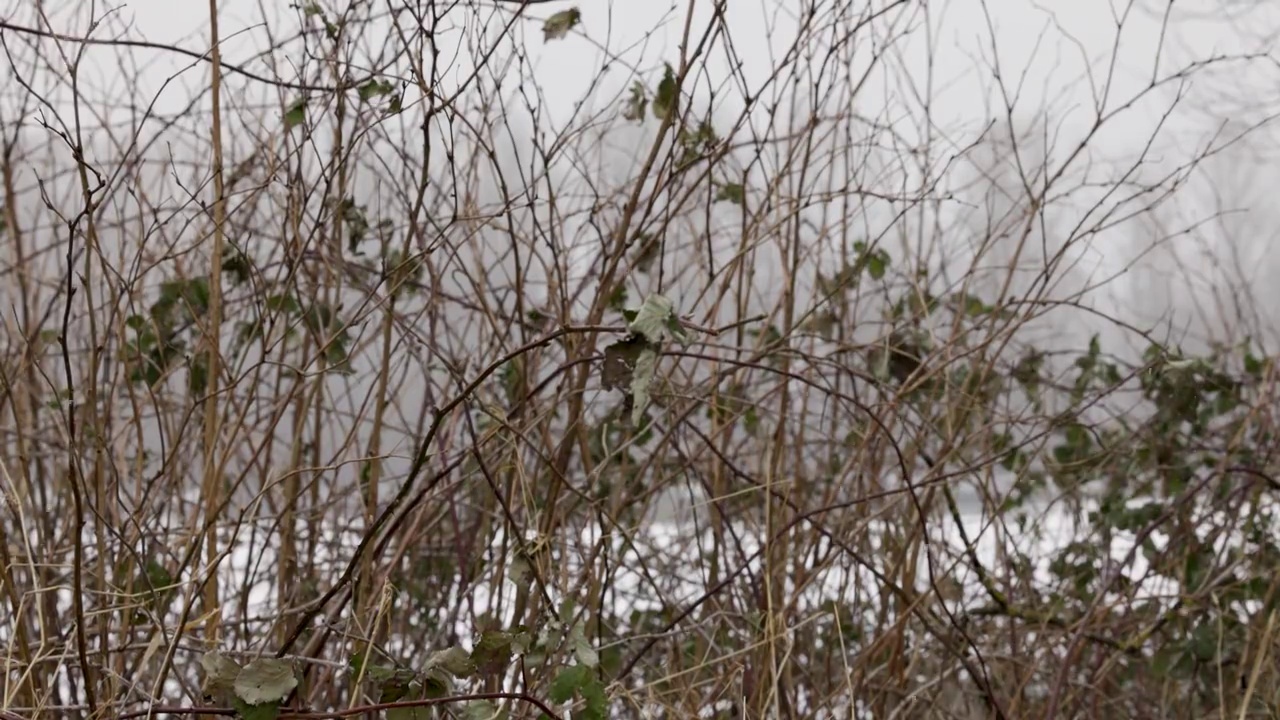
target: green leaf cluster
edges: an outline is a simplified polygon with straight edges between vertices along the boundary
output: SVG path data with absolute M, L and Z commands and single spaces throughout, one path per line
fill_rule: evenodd
M 242 667 L 232 659 L 215 651 L 206 653 L 202 656 L 200 662 L 204 675 L 201 692 L 211 701 L 233 706 L 242 720 L 274 720 L 279 714 L 281 705 L 297 687 L 298 682 L 295 670 L 289 661 L 273 658 L 259 658 Z
M 432 654 L 420 670 L 416 671 L 393 664 L 383 664 L 366 661 L 363 653 L 354 653 L 347 663 L 352 679 L 358 678 L 372 687 L 373 694 L 379 703 L 386 703 L 447 697 L 454 693 L 453 681 L 471 678 L 478 670 L 468 653 L 456 646 Z M 427 720 L 434 716 L 429 706 L 409 706 L 388 710 L 388 717 L 404 720 Z
M 661 294 L 653 294 L 637 309 L 622 312 L 628 323 L 628 335 L 605 348 L 602 369 L 602 383 L 606 389 L 623 389 L 630 407 L 632 424 L 639 427 L 651 397 L 651 387 L 654 382 L 660 353 L 667 342 L 673 340 L 688 344 L 690 338 L 675 313 L 672 301 Z
M 283 116 L 284 128 L 288 130 L 301 125 L 306 121 L 307 116 L 306 112 L 307 104 L 305 99 L 298 99 L 287 108 Z
M 574 717 L 586 720 L 608 720 L 609 703 L 604 686 L 591 668 L 583 664 L 578 664 L 561 669 L 553 679 L 550 686 L 549 697 L 552 702 L 563 704 L 580 697 L 584 704 L 581 709 L 575 711 Z
M 358 87 L 358 93 L 359 99 L 363 102 L 369 102 L 374 98 L 387 95 L 395 91 L 395 86 L 388 80 L 371 79 Z
M 545 21 L 543 26 L 544 42 L 562 39 L 575 27 L 581 22 L 581 13 L 576 6 L 553 14 Z
M 190 391 L 195 394 L 203 393 L 208 381 L 207 358 L 203 353 L 189 356 L 189 336 L 209 311 L 210 287 L 207 275 L 188 279 L 166 281 L 161 285 L 158 299 L 152 304 L 147 315 L 132 315 L 125 319 L 125 326 L 133 335 L 125 340 L 121 357 L 129 371 L 129 382 L 154 386 L 181 362 L 187 365 Z
M 664 120 L 678 112 L 679 89 L 675 69 L 667 62 L 664 66 L 663 76 L 658 85 L 651 106 L 652 112 L 655 119 Z

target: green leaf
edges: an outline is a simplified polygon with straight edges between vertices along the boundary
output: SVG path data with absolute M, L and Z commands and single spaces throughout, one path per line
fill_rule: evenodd
M 1201 546 L 1195 549 L 1188 551 L 1184 559 L 1183 577 L 1186 588 L 1190 591 L 1199 591 L 1201 586 L 1212 567 L 1213 558 L 1210 552 Z
M 630 322 L 628 328 L 631 332 L 639 334 L 652 343 L 661 343 L 668 339 L 668 322 L 674 315 L 674 305 L 671 300 L 660 294 L 655 293 L 648 296 L 634 318 Z
M 977 317 L 989 312 L 993 309 L 988 306 L 978 297 L 974 295 L 957 294 L 954 299 L 959 307 L 963 308 L 964 314 L 970 317 Z
M 879 251 L 868 256 L 867 261 L 867 267 L 868 273 L 872 279 L 877 280 L 881 279 L 885 274 L 888 262 L 888 256 L 883 251 Z
M 326 302 L 314 302 L 308 306 L 303 316 L 303 320 L 308 330 L 319 335 L 329 330 L 341 327 L 342 323 L 335 312 Z
M 1023 388 L 1027 393 L 1033 396 L 1038 394 L 1040 379 L 1040 374 L 1043 366 L 1044 356 L 1041 352 L 1033 349 L 1023 355 L 1013 369 L 1011 375 Z
M 491 630 L 483 632 L 477 641 L 471 654 L 470 659 L 477 671 L 483 675 L 495 675 L 506 670 L 513 653 L 511 633 Z
M 371 681 L 379 686 L 380 702 L 393 702 L 403 698 L 409 693 L 410 687 L 417 675 L 409 670 L 396 668 L 390 665 L 376 664 L 365 661 L 363 652 L 354 652 L 348 661 L 348 669 L 352 677 Z
M 648 102 L 647 94 L 645 86 L 638 81 L 633 83 L 628 97 L 624 102 L 624 107 L 622 113 L 622 117 L 628 121 L 637 122 L 642 122 L 646 113 Z
M 576 623 L 570 633 L 569 642 L 575 657 L 580 664 L 590 668 L 596 668 L 599 663 L 599 655 L 585 635 L 585 629 L 583 623 Z
M 303 123 L 306 118 L 306 105 L 305 100 L 298 100 L 287 110 L 284 116 L 284 125 L 286 130 L 291 129 Z
M 594 676 L 590 676 L 580 686 L 579 691 L 585 701 L 585 706 L 581 712 L 574 716 L 583 720 L 608 720 L 608 701 L 600 680 Z
M 600 669 L 606 677 L 613 677 L 617 675 L 623 664 L 624 658 L 621 647 L 617 645 L 612 645 L 602 648 L 600 653 L 601 657 Z
M 353 198 L 348 197 L 337 204 L 337 212 L 345 225 L 348 233 L 348 249 L 354 252 L 366 237 L 371 226 L 366 211 L 366 206 L 356 204 Z
M 423 695 L 427 698 L 439 698 L 448 696 L 452 691 L 452 682 L 448 674 L 440 668 L 429 670 L 423 677 Z
M 239 286 L 248 282 L 251 278 L 252 265 L 248 257 L 244 253 L 229 247 L 224 253 L 223 269 L 230 277 L 233 286 Z
M 655 119 L 662 120 L 677 110 L 678 94 L 677 80 L 674 70 L 669 63 L 665 65 L 664 75 L 658 86 L 652 105 L 652 111 Z
M 238 715 L 241 720 L 275 720 L 279 715 L 279 702 L 271 702 L 259 704 L 252 704 L 246 703 L 238 698 L 234 698 L 233 706 L 237 711 Z
M 408 696 L 416 678 L 416 674 L 408 670 L 396 670 L 391 673 L 390 677 L 386 677 L 379 682 L 379 702 L 395 702 L 404 699 Z
M 202 686 L 202 693 L 220 704 L 230 703 L 234 695 L 234 687 L 236 679 L 242 668 L 237 662 L 216 651 L 210 651 L 201 656 L 200 664 L 205 676 Z
M 564 597 L 559 604 L 557 614 L 559 621 L 562 625 L 567 625 L 573 622 L 576 610 L 576 603 L 572 597 Z
M 609 308 L 620 312 L 624 309 L 628 296 L 626 285 L 622 282 L 618 282 L 610 294 L 608 298 L 607 304 Z
M 394 250 L 387 255 L 385 265 L 388 269 L 386 275 L 393 294 L 397 296 L 421 282 L 425 268 L 425 264 L 420 256 L 414 255 L 406 258 L 400 250 Z
M 720 141 L 712 125 L 706 121 L 700 121 L 695 129 L 681 128 L 677 136 L 677 142 L 684 149 L 680 157 L 680 163 L 685 165 L 693 163 L 714 153 Z
M 1213 622 L 1197 624 L 1186 644 L 1186 651 L 1193 655 L 1196 659 L 1202 662 L 1212 661 L 1218 653 L 1218 629 Z
M 373 98 L 389 94 L 394 91 L 394 85 L 388 80 L 374 80 L 372 79 L 359 87 L 358 91 L 359 97 L 362 102 L 367 102 Z
M 521 626 L 521 629 L 513 635 L 513 641 L 512 646 L 514 652 L 523 655 L 528 653 L 534 644 L 534 639 L 528 630 Z
M 727 201 L 740 206 L 744 204 L 745 200 L 745 191 L 743 185 L 738 183 L 726 183 L 719 185 L 715 199 L 717 202 L 722 201 Z
M 578 8 L 574 7 L 569 9 L 555 13 L 545 21 L 543 26 L 544 42 L 564 38 L 572 28 L 578 25 L 581 19 L 581 14 Z
M 476 667 L 468 653 L 460 647 L 455 646 L 433 653 L 427 661 L 427 669 L 440 668 L 457 678 L 462 679 L 469 677 L 476 671 Z
M 289 662 L 273 658 L 261 658 L 246 665 L 239 673 L 234 682 L 234 689 L 237 696 L 250 706 L 284 701 L 298 684 L 293 668 Z
M 208 367 L 207 356 L 203 354 L 188 362 L 188 373 L 189 389 L 193 395 L 202 395 L 208 387 Z
M 643 420 L 650 398 L 650 387 L 655 377 L 658 359 L 658 353 L 652 349 L 645 349 L 640 355 L 636 362 L 631 385 L 631 396 L 633 402 L 631 420 L 633 425 L 639 426 Z
M 864 268 L 872 278 L 878 280 L 883 277 L 891 260 L 889 254 L 882 249 L 870 250 L 865 243 L 860 241 L 854 243 L 853 248 L 858 255 L 856 262 L 856 267 L 859 272 Z
M 583 665 L 575 665 L 561 670 L 552 681 L 549 690 L 549 697 L 553 703 L 562 704 L 570 701 L 587 680 L 589 676 L 589 668 Z
M 528 559 L 521 553 L 512 559 L 508 567 L 507 575 L 511 582 L 518 585 L 523 584 L 532 572 L 532 568 Z
M 163 282 L 160 288 L 160 296 L 151 308 L 152 320 L 162 327 L 169 327 L 181 318 L 194 318 L 202 315 L 208 310 L 211 294 L 207 277 L 197 277 L 186 280 L 175 280 Z
M 291 295 L 280 295 L 278 294 L 267 297 L 264 304 L 267 310 L 273 312 L 298 313 L 301 309 L 295 297 Z
M 661 294 L 651 294 L 634 314 L 624 310 L 632 336 L 606 348 L 606 364 L 603 371 L 607 388 L 619 387 L 629 379 L 632 424 L 639 427 L 650 398 L 650 387 L 655 375 L 661 344 L 672 338 L 688 343 L 688 337 L 675 314 L 673 302 Z
M 147 603 L 153 611 L 158 611 L 168 606 L 174 594 L 174 579 L 166 567 L 153 558 L 147 558 L 145 566 L 145 572 L 146 578 L 144 582 L 148 595 Z
M 1250 352 L 1246 352 L 1243 360 L 1245 372 L 1250 375 L 1256 377 L 1260 376 L 1264 368 L 1263 361 Z

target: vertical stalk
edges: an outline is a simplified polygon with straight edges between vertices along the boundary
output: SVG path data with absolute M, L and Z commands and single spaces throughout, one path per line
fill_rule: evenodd
M 202 500 L 205 510 L 205 546 L 208 576 L 203 587 L 202 605 L 206 618 L 205 638 L 209 643 L 216 643 L 220 621 L 219 602 L 219 587 L 216 565 L 218 554 L 216 523 L 221 491 L 221 469 L 217 451 L 220 418 L 218 396 L 221 367 L 220 342 L 222 318 L 222 256 L 224 241 L 225 209 L 221 115 L 221 74 L 217 0 L 209 0 L 212 116 L 211 121 L 213 164 L 213 227 L 209 286 L 210 290 L 208 324 L 205 329 L 208 357 L 208 375 L 207 395 L 204 400 L 203 475 Z
M 29 502 L 32 482 L 29 444 L 27 440 L 27 429 L 36 427 L 33 392 L 37 388 L 36 353 L 31 353 L 23 361 L 21 366 L 28 383 L 26 388 L 8 388 L 14 423 L 14 433 L 17 461 L 20 467 L 16 478 L 9 477 L 8 468 L 0 465 L 0 472 L 5 473 L 8 486 L 17 489 L 18 497 L 11 499 L 14 504 Z M 13 180 L 13 142 L 6 142 L 0 169 L 3 182 L 4 205 L 0 226 L 13 248 L 15 273 L 20 295 L 19 308 L 22 330 L 30 336 L 35 334 L 32 329 L 31 301 L 32 297 L 25 253 L 25 241 L 19 228 L 16 211 L 17 197 Z M 13 565 L 8 553 L 9 537 L 0 524 L 0 559 L 4 568 L 0 581 L 4 584 L 13 619 L 19 658 L 30 667 L 32 662 L 29 616 L 23 605 L 13 572 Z M 39 674 L 27 673 L 17 699 L 37 706 L 45 692 Z M 33 567 L 29 581 L 34 587 L 39 585 Z
M 69 404 L 66 416 L 70 440 L 70 465 L 67 474 L 76 520 L 74 524 L 72 580 L 77 649 L 90 718 L 99 717 L 98 693 L 99 667 L 88 662 L 87 616 L 84 604 L 84 529 L 87 523 L 85 497 L 90 488 L 84 471 L 83 445 L 86 435 L 94 446 L 93 484 L 94 500 L 99 511 L 105 508 L 106 494 L 103 485 L 103 437 L 107 431 L 99 421 L 98 378 L 101 345 L 93 296 L 94 284 L 92 261 L 100 252 L 96 223 L 97 201 L 93 196 L 105 186 L 102 177 L 94 170 L 94 184 L 90 182 L 81 117 L 78 67 L 84 51 L 83 45 L 75 60 L 70 63 L 75 124 L 75 142 L 72 148 L 84 206 L 80 214 L 71 224 L 67 239 L 65 303 L 59 340 Z M 86 248 L 80 282 L 85 292 L 86 312 L 89 327 L 88 372 L 84 387 L 87 421 L 79 423 L 75 378 L 72 370 L 70 345 L 71 309 L 76 290 L 72 273 L 76 227 L 80 219 L 84 219 Z M 105 549 L 105 532 L 99 519 L 96 536 L 98 577 L 97 591 L 105 595 L 107 588 Z M 110 642 L 110 613 L 103 613 L 98 621 L 98 633 L 102 657 L 100 665 L 106 668 Z M 108 694 L 114 694 L 114 678 L 111 687 Z
M 365 528 L 371 528 L 376 521 L 378 513 L 378 492 L 381 475 L 381 442 L 388 402 L 388 389 L 393 347 L 393 328 L 395 313 L 395 303 L 403 273 L 402 269 L 387 267 L 388 278 L 385 282 L 388 294 L 382 329 L 382 358 L 377 385 L 374 416 L 369 448 L 365 462 L 369 464 L 367 475 L 362 471 L 362 478 L 367 484 L 365 491 Z M 374 576 L 374 553 L 367 553 L 362 562 L 361 575 L 371 589 Z M 400 257 L 400 263 L 408 263 L 411 246 L 407 234 Z M 377 623 L 371 628 L 367 651 L 377 640 Z M 384 257 L 390 257 L 390 253 L 386 251 L 384 242 Z
M 283 486 L 284 502 L 282 512 L 277 599 L 282 610 L 301 597 L 299 589 L 301 585 L 298 575 L 298 514 L 302 496 L 301 476 L 303 435 L 307 416 L 307 396 L 304 379 L 298 378 L 289 393 L 293 400 L 293 413 L 290 458 Z M 303 201 L 295 187 L 289 190 L 289 225 L 284 234 L 292 238 L 295 247 L 302 247 L 301 212 Z M 293 631 L 291 616 L 282 612 L 278 624 L 280 643 L 284 643 Z M 312 341 L 308 338 L 304 353 L 310 353 L 309 345 Z M 315 598 L 307 597 L 307 602 Z

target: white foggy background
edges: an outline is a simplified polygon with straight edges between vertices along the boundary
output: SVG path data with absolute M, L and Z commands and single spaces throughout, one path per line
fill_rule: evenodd
M 742 110 L 744 89 L 762 98 L 734 140 L 796 126 L 816 106 L 822 114 L 853 113 L 868 120 L 838 124 L 864 131 L 851 152 L 809 172 L 808 190 L 847 183 L 879 193 L 920 196 L 923 181 L 938 181 L 929 194 L 949 199 L 907 208 L 871 199 L 855 210 L 864 235 L 898 259 L 919 254 L 954 291 L 967 273 L 975 276 L 971 291 L 992 300 L 1006 277 L 1026 205 L 1017 167 L 1034 183 L 1060 168 L 1090 133 L 1060 184 L 1071 196 L 1053 199 L 1019 259 L 1011 293 L 1037 282 L 1047 257 L 1070 245 L 1052 277 L 1051 298 L 1069 298 L 1088 287 L 1081 301 L 1195 351 L 1247 326 L 1264 348 L 1272 333 L 1275 204 L 1271 199 L 1277 66 L 1269 54 L 1278 11 L 1267 3 L 1180 3 L 1167 18 L 1155 4 L 1091 1 L 1041 4 L 1013 0 L 907 3 L 872 20 L 837 57 L 862 84 L 855 97 L 838 84 L 800 93 L 807 83 L 767 82 L 776 59 L 793 50 L 811 59 L 794 64 L 804 74 L 831 53 L 814 39 L 842 36 L 868 12 L 861 2 L 843 6 L 796 47 L 798 2 L 733 2 L 726 16 L 742 64 L 732 73 L 725 52 L 708 52 L 685 87 L 698 114 L 715 98 L 710 117 L 717 129 L 731 127 Z M 542 43 L 541 21 L 570 3 L 532 5 L 513 25 L 529 58 L 518 63 L 505 41 L 462 103 L 494 98 L 502 128 L 490 141 L 506 184 L 525 182 L 535 207 L 503 214 L 519 226 L 559 224 L 558 250 L 586 267 L 599 249 L 599 237 L 584 220 L 594 187 L 610 195 L 638 172 L 658 124 L 617 121 L 618 106 L 634 80 L 655 87 L 664 60 L 676 60 L 686 4 L 608 3 L 583 7 L 581 34 Z M 147 244 L 190 249 L 185 272 L 199 272 L 207 231 L 190 196 L 209 198 L 208 64 L 160 50 L 58 43 L 7 32 L 4 43 L 11 58 L 29 57 L 32 43 L 49 57 L 80 52 L 86 156 L 108 170 L 127 154 L 148 207 L 144 221 L 118 182 L 107 191 L 103 218 L 128 219 L 127 227 L 102 227 L 104 253 L 138 293 L 164 275 L 147 271 Z M 208 22 L 202 3 L 142 1 L 123 4 L 5 5 L 5 21 L 83 37 L 92 14 L 102 18 L 92 35 L 138 39 L 204 51 Z M 718 266 L 735 253 L 741 209 L 717 202 L 708 215 L 685 211 L 668 232 L 663 289 L 681 312 L 710 326 L 735 319 L 735 308 L 708 304 L 707 220 Z M 53 115 L 7 76 L 3 117 L 7 129 L 19 122 L 19 224 L 47 227 L 51 216 L 37 195 L 41 180 L 55 207 L 69 218 L 81 205 L 69 151 L 34 120 Z M 222 58 L 262 76 L 313 83 L 322 73 L 294 40 L 302 14 L 288 2 L 221 4 Z M 228 173 L 260 143 L 280 144 L 280 112 L 303 94 L 224 73 L 224 137 Z M 447 292 L 511 306 L 513 269 L 501 231 L 480 227 L 473 243 L 455 236 L 446 241 L 455 251 L 438 280 Z M 421 134 L 408 111 L 381 124 L 352 164 L 354 196 L 374 216 L 397 175 L 397 152 L 420 156 Z M 512 16 L 512 5 L 450 11 L 439 34 L 442 96 L 470 77 L 476 55 Z M 1131 334 L 1092 314 L 1063 307 L 1019 331 L 1049 348 L 1080 349 L 1098 332 L 1108 352 L 1141 351 Z M 449 212 L 445 149 L 473 153 L 474 137 L 438 124 L 432 129 L 435 212 Z M 775 307 L 784 283 L 767 245 L 756 252 L 750 314 Z M 18 60 L 5 64 L 69 119 L 70 97 L 66 81 Z M 236 229 L 279 220 L 231 195 L 229 239 L 255 254 L 254 240 Z M 401 366 L 396 389 L 407 427 L 434 398 Z M 544 167 L 533 145 L 594 122 L 598 126 Z M 500 201 L 498 183 L 484 164 L 468 189 L 481 209 Z M 546 303 L 546 272 L 526 257 L 527 307 Z M 390 20 L 355 35 L 363 57 L 378 58 Z M 928 140 L 929 176 L 900 161 L 903 150 Z M 809 269 L 831 272 L 834 251 L 815 236 Z M 329 135 L 323 126 L 307 138 L 306 155 L 327 159 Z M 762 164 L 775 174 L 783 159 L 766 150 L 746 180 L 748 200 Z M 370 391 L 339 378 L 332 389 L 358 404 Z M 1018 92 L 1010 127 L 996 73 Z M 62 274 L 62 253 L 45 253 L 41 266 L 53 280 Z M 542 207 L 549 186 L 556 188 L 559 218 L 548 218 Z M 629 295 L 632 304 L 655 286 L 633 275 Z M 488 289 L 460 275 L 486 265 Z M 749 146 L 724 164 L 744 168 L 752 161 Z M 976 244 L 993 235 L 1000 239 L 974 264 Z M 825 209 L 818 204 L 803 213 L 821 226 Z M 1094 129 L 1097 104 L 1113 115 Z M 454 316 L 464 346 L 469 321 Z M 619 208 L 598 208 L 605 227 Z M 6 314 L 9 337 L 19 334 L 12 311 Z M 695 17 L 706 18 L 712 6 L 695 2 Z M 1163 194 L 1174 198 L 1148 211 L 1146 206 Z M 284 417 L 278 431 L 288 438 L 290 418 Z M 267 194 L 281 197 L 281 176 Z M 800 285 L 813 293 L 812 275 Z
M 922 251 L 941 278 L 960 283 L 981 237 L 1017 232 L 1024 208 L 1015 163 L 1034 179 L 1059 168 L 1089 132 L 1107 80 L 1106 110 L 1122 107 L 1152 82 L 1201 63 L 1183 84 L 1169 79 L 1105 123 L 1069 171 L 1072 196 L 1056 200 L 1021 261 L 1014 288 L 1029 285 L 1077 224 L 1107 226 L 1075 240 L 1055 275 L 1053 296 L 1069 297 L 1090 286 L 1087 303 L 1194 351 L 1247 332 L 1267 348 L 1276 342 L 1277 207 L 1273 195 L 1280 179 L 1271 114 L 1280 109 L 1273 41 L 1280 24 L 1280 8 L 1271 3 L 1179 2 L 1166 21 L 1162 3 L 997 0 L 909 3 L 862 29 L 847 56 L 857 75 L 877 57 L 854 100 L 844 86 L 800 94 L 766 81 L 777 59 L 795 44 L 796 15 L 805 4 L 783 0 L 729 0 L 728 26 L 743 64 L 732 69 L 723 52 L 711 51 L 685 86 L 699 112 L 712 102 L 713 124 L 729 128 L 742 110 L 742 85 L 765 98 L 751 113 L 750 128 L 778 134 L 811 105 L 865 117 L 863 141 L 842 161 L 810 169 L 812 185 L 852 183 L 880 193 L 918 194 L 922 176 L 899 162 L 900 151 L 930 141 L 932 195 L 954 198 L 897 215 L 901 207 L 870 199 L 858 213 L 865 237 L 877 238 L 896 260 Z M 675 61 L 687 4 L 578 1 L 583 25 L 563 40 L 542 43 L 540 21 L 574 3 L 531 5 L 516 25 L 529 58 L 517 64 L 505 42 L 483 86 L 500 79 L 503 132 L 490 139 L 507 183 L 519 178 L 542 199 L 552 185 L 563 217 L 536 220 L 561 227 L 558 249 L 588 267 L 600 241 L 584 218 L 594 193 L 583 179 L 622 187 L 642 164 L 658 123 L 612 122 L 632 81 L 655 87 L 664 60 Z M 208 200 L 208 64 L 154 49 L 88 46 L 81 67 L 86 155 L 101 168 L 114 169 L 126 153 L 141 160 L 132 172 L 150 210 L 137 220 L 138 198 L 113 187 L 103 215 L 128 223 L 103 225 L 103 252 L 117 268 L 145 278 L 133 292 L 152 292 L 160 275 L 143 273 L 150 243 L 188 249 L 187 272 L 202 272 L 204 228 L 187 192 Z M 0 62 L 0 114 L 7 136 L 20 123 L 19 224 L 59 232 L 39 197 L 38 180 L 56 208 L 72 216 L 81 206 L 67 146 L 35 123 L 41 108 L 16 83 L 24 62 Z M 223 59 L 270 78 L 311 81 L 320 75 L 297 41 L 260 56 L 265 47 L 296 32 L 301 14 L 288 3 L 236 0 L 222 4 Z M 708 326 L 734 319 L 735 308 L 707 304 L 705 225 L 710 222 L 716 264 L 734 254 L 742 209 L 723 202 L 679 219 L 669 237 L 689 238 L 687 245 L 667 245 L 667 293 L 681 312 Z M 260 143 L 281 144 L 280 114 L 299 94 L 226 73 L 223 112 L 228 172 Z M 457 254 L 442 263 L 439 291 L 513 308 L 510 261 L 500 231 L 478 229 L 474 241 L 444 240 Z M 206 2 L 139 0 L 121 5 L 92 33 L 177 45 L 199 52 L 207 47 Z M 382 447 L 394 455 L 383 465 L 389 490 L 403 480 L 422 408 L 443 401 L 422 380 L 424 373 L 443 373 L 420 347 L 408 346 L 391 379 L 399 412 Z M 384 122 L 355 165 L 354 194 L 373 214 L 399 169 L 398 152 L 419 153 L 420 135 L 408 112 Z M 450 12 L 454 30 L 440 37 L 443 96 L 471 73 L 475 56 L 513 12 L 512 6 Z M 1081 350 L 1097 332 L 1108 352 L 1136 356 L 1143 348 L 1132 335 L 1090 313 L 1060 308 L 1020 331 L 1044 345 Z M 99 4 L 42 5 L 3 0 L 0 19 L 38 27 L 42 8 L 53 31 L 83 37 Z M 423 341 L 475 349 L 467 377 L 520 340 L 478 348 L 478 316 L 452 304 L 451 336 Z M 603 118 L 597 141 L 572 146 L 543 172 L 532 141 L 580 127 L 598 112 Z M 784 281 L 765 247 L 757 253 L 750 314 L 775 307 Z M 357 359 L 357 374 L 329 381 L 332 403 L 349 402 L 354 417 L 368 394 L 374 356 Z M 970 292 L 994 294 L 1004 280 L 1011 248 L 996 244 Z M 23 331 L 12 308 L 19 291 L 10 271 L 0 276 L 7 353 L 14 353 Z M 40 72 L 21 77 L 69 119 L 70 96 L 64 80 Z M 434 178 L 447 180 L 445 147 L 472 153 L 472 138 L 450 138 L 439 123 L 432 129 Z M 5 52 L 19 59 L 36 47 L 55 58 L 59 43 L 4 31 Z M 229 201 L 232 227 L 279 221 L 266 210 L 238 206 Z M 1169 182 L 1179 177 L 1175 195 L 1149 213 L 1141 187 Z M 545 276 L 534 259 L 524 300 L 531 308 L 546 303 Z M 1021 87 L 1010 128 L 994 73 Z M 495 173 L 473 182 L 480 208 L 500 201 Z M 287 441 L 260 467 L 264 487 L 287 459 Z M 375 57 L 388 26 L 364 28 L 357 40 Z M 811 270 L 827 268 L 837 248 L 824 247 L 815 232 Z M 49 281 L 62 277 L 64 258 L 49 252 L 39 262 Z M 489 288 L 475 289 L 459 270 L 488 266 Z M 305 151 L 325 161 L 329 133 L 318 129 Z M 350 430 L 367 436 L 367 422 L 325 429 L 336 445 Z M 336 476 L 356 480 L 354 457 L 334 457 Z M 517 225 L 532 227 L 540 205 L 508 213 Z M 633 304 L 654 286 L 634 276 L 629 294 Z M 811 42 L 798 51 L 821 62 L 830 49 Z M 865 4 L 851 2 L 839 22 L 857 23 Z M 231 572 L 253 572 L 247 554 L 237 552 Z M 146 443 L 159 448 L 161 430 L 148 420 Z M 287 414 L 275 430 L 286 441 L 294 430 Z M 1145 157 L 1118 193 L 1110 185 Z M 735 153 L 737 167 L 746 167 L 754 150 Z M 619 209 L 598 208 L 606 228 Z M 228 234 L 253 253 L 252 238 Z M 697 3 L 694 15 L 706 18 L 711 4 Z M 1193 171 L 1178 172 L 1211 148 Z M 805 212 L 822 224 L 821 206 Z M 180 502 L 162 506 L 181 518 Z M 375 334 L 376 313 L 362 334 Z M 765 150 L 761 163 L 781 162 Z

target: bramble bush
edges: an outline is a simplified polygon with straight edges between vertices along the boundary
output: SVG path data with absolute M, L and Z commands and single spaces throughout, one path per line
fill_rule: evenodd
M 446 719 L 1155 718 L 1269 717 L 1275 710 L 1274 355 L 1257 298 L 1207 309 L 1189 271 L 1162 295 L 1153 282 L 1224 209 L 1195 197 L 1222 188 L 1266 124 L 1267 99 L 1229 90 L 1232 73 L 1269 65 L 1265 53 L 1201 54 L 1173 42 L 1189 21 L 1170 7 L 1119 13 L 1103 46 L 1050 21 L 1044 35 L 1084 59 L 1018 63 L 983 1 L 955 17 L 931 1 L 768 3 L 763 19 L 722 0 L 665 7 L 519 2 L 437 4 L 318 0 L 267 7 L 211 5 L 196 35 L 175 41 L 143 37 L 191 19 L 81 3 L 14 3 L 0 15 L 5 77 L 0 86 L 0 306 L 0 472 L 7 511 L 0 518 L 5 679 L 0 719 L 177 717 Z M 1228 94 L 1239 102 L 1231 124 L 1206 126 L 1194 103 Z M 1034 92 L 1074 73 L 1091 102 Z M 1211 285 L 1246 284 L 1209 260 Z

